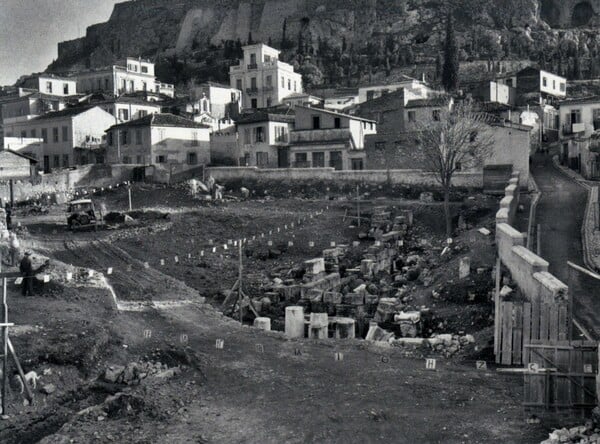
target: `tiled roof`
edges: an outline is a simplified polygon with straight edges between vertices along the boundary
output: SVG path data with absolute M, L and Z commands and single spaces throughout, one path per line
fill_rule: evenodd
M 312 110 L 316 112 L 324 113 L 341 117 L 343 117 L 355 120 L 365 121 L 373 123 L 377 122 L 374 120 L 364 118 L 354 115 L 353 115 L 342 113 L 332 110 L 322 108 L 302 106 L 298 105 L 297 108 L 302 108 Z
M 293 123 L 295 119 L 294 115 L 291 111 L 287 114 L 274 112 L 270 112 L 267 110 L 259 110 L 249 114 L 243 115 L 235 122 L 238 124 L 244 124 L 264 122 L 270 121 L 277 122 L 289 123 Z
M 71 107 L 67 108 L 60 111 L 53 111 L 43 115 L 30 120 L 30 121 L 41 120 L 46 120 L 51 119 L 68 117 L 75 116 L 90 110 L 91 109 L 96 107 L 96 105 L 88 105 L 84 106 Z
M 415 108 L 433 106 L 439 106 L 448 105 L 450 98 L 446 96 L 439 96 L 437 97 L 433 97 L 424 99 L 420 99 L 410 100 L 406 103 L 405 108 Z
M 112 126 L 109 130 L 113 129 L 130 127 L 149 126 L 178 127 L 187 128 L 211 128 L 204 124 L 198 123 L 180 116 L 168 113 L 156 113 L 154 114 L 150 114 L 135 120 Z

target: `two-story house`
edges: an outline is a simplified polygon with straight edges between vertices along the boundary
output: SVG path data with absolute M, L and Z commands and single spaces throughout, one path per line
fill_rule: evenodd
M 5 126 L 5 137 L 42 138 L 41 159 L 44 173 L 59 168 L 66 168 L 75 165 L 90 163 L 103 163 L 102 147 L 106 129 L 113 125 L 115 120 L 113 116 L 96 105 L 89 105 L 68 108 L 58 111 L 54 111 L 28 120 L 11 123 Z
M 269 110 L 260 110 L 241 117 L 236 123 L 237 131 L 238 153 L 239 163 L 244 166 L 257 166 L 263 168 L 284 168 L 289 167 L 289 136 L 294 124 L 294 115 L 285 111 Z
M 558 111 L 559 101 L 565 99 L 567 94 L 567 79 L 552 73 L 533 67 L 527 67 L 515 73 L 506 74 L 496 79 L 497 83 L 504 84 L 515 89 L 515 104 L 524 114 L 534 112 L 538 115 L 539 129 L 539 143 L 557 141 L 559 137 L 559 120 Z M 524 115 L 521 123 L 531 123 L 532 117 Z
M 40 73 L 27 76 L 21 78 L 16 82 L 15 86 L 27 89 L 34 90 L 47 95 L 69 97 L 77 94 L 77 87 L 76 80 L 70 77 L 60 76 L 47 73 Z
M 254 44 L 243 47 L 244 56 L 238 65 L 230 67 L 230 84 L 232 88 L 242 91 L 242 107 L 247 109 L 266 108 L 281 105 L 282 99 L 295 93 L 303 93 L 302 76 L 294 71 L 293 66 L 279 60 L 280 51 L 263 44 Z
M 332 167 L 338 170 L 362 170 L 365 166 L 365 137 L 377 133 L 376 121 L 324 109 L 301 106 L 297 106 L 295 110 L 294 129 L 290 135 L 290 158 L 292 167 L 310 167 L 314 168 L 325 167 Z
M 110 127 L 106 130 L 107 136 L 107 148 L 106 157 L 108 163 L 117 164 L 162 165 L 175 165 L 186 168 L 193 168 L 210 163 L 210 128 L 205 125 L 169 113 L 156 113 Z
M 586 98 L 567 100 L 560 103 L 560 140 L 561 146 L 560 159 L 562 163 L 579 172 L 588 179 L 600 179 L 600 169 L 600 96 L 594 96 Z

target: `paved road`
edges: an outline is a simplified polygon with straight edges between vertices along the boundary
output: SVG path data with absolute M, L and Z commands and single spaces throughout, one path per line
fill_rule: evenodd
M 581 234 L 581 228 L 587 200 L 587 193 L 582 187 L 564 175 L 553 166 L 550 155 L 537 154 L 532 165 L 532 173 L 542 193 L 542 197 L 537 207 L 536 222 L 541 225 L 541 256 L 549 262 L 549 271 L 569 286 L 572 297 L 575 317 L 589 332 L 596 339 L 600 339 L 600 283 L 587 276 L 576 271 L 567 265 L 567 260 L 584 267 Z

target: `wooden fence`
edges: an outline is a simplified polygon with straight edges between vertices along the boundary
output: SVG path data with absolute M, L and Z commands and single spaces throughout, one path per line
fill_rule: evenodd
M 589 341 L 534 341 L 525 345 L 529 358 L 529 370 L 525 374 L 524 400 L 523 405 L 526 407 L 562 410 L 566 409 L 577 410 L 586 410 L 593 409 L 597 404 L 596 377 L 598 370 L 598 343 Z
M 520 302 L 498 301 L 495 319 L 495 347 L 496 363 L 504 365 L 518 365 L 530 363 L 529 349 L 525 346 L 535 341 L 564 341 L 569 339 L 569 327 L 570 323 L 568 305 L 566 301 L 549 304 L 536 301 L 532 302 Z

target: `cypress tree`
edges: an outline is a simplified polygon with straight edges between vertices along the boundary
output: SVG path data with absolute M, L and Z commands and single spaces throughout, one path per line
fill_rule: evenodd
M 444 60 L 442 76 L 442 83 L 447 91 L 454 91 L 458 86 L 459 61 L 458 58 L 458 50 L 451 12 L 448 13 L 447 21 L 446 38 L 444 46 Z

